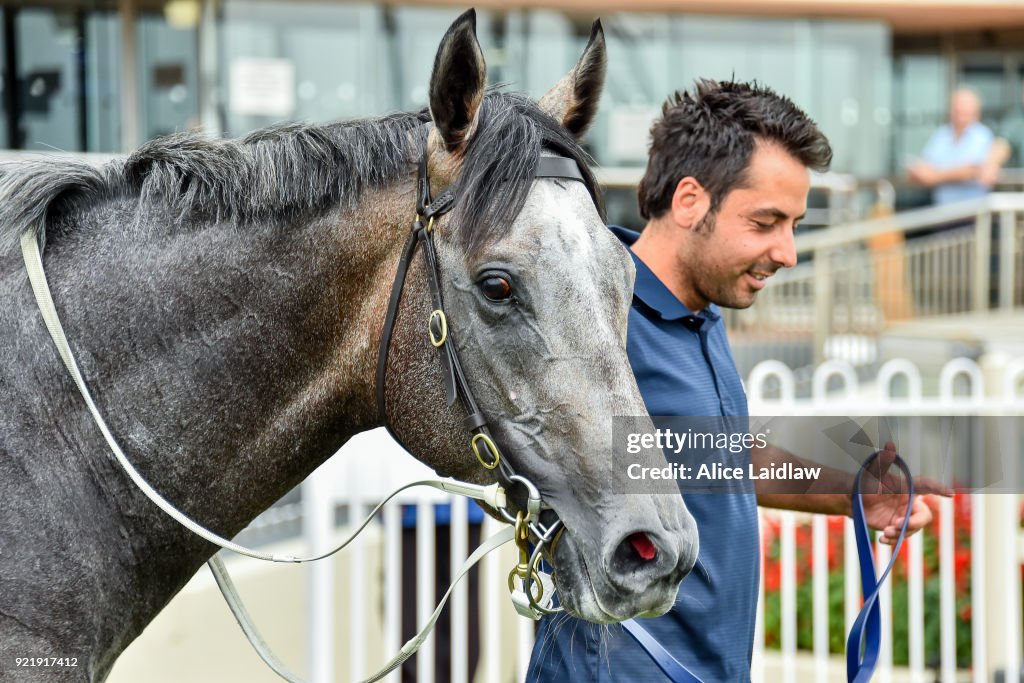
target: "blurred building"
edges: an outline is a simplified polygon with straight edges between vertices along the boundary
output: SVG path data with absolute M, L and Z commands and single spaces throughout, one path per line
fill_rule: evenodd
M 1008 0 L 477 0 L 479 33 L 493 80 L 539 96 L 571 66 L 585 42 L 593 17 L 603 16 L 610 46 L 610 76 L 599 120 L 588 141 L 596 158 L 604 166 L 640 165 L 644 161 L 648 123 L 667 94 L 699 77 L 757 79 L 790 96 L 816 118 L 836 145 L 834 170 L 866 178 L 898 173 L 909 155 L 918 151 L 933 128 L 944 120 L 947 95 L 956 82 L 972 85 L 983 95 L 986 119 L 997 121 L 1020 107 L 1024 59 L 1024 3 Z M 217 134 L 236 135 L 282 119 L 329 120 L 424 106 L 428 76 L 437 42 L 448 23 L 471 1 L 370 3 L 323 0 L 272 2 L 257 0 L 0 0 L 3 109 L 0 113 L 0 149 L 119 152 L 165 133 L 201 126 Z

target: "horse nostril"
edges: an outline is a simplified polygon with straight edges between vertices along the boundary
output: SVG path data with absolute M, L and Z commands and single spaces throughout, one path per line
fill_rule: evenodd
M 630 535 L 626 540 L 632 547 L 638 557 L 644 561 L 650 561 L 656 558 L 657 552 L 656 546 L 646 534 L 642 532 L 637 532 Z
M 615 548 L 609 567 L 612 573 L 621 579 L 637 576 L 637 571 L 645 574 L 658 564 L 658 549 L 650 536 L 644 532 L 634 532 L 625 537 Z

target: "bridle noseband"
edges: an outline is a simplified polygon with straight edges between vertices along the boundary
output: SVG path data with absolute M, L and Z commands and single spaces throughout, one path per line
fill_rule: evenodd
M 454 344 L 443 301 L 440 270 L 434 238 L 436 221 L 454 208 L 457 198 L 452 187 L 447 188 L 435 198 L 431 196 L 427 146 L 425 142 L 418 165 L 416 214 L 402 252 L 391 291 L 377 358 L 376 385 L 377 408 L 390 435 L 408 451 L 387 418 L 386 398 L 387 362 L 397 314 L 409 267 L 418 246 L 422 244 L 425 267 L 432 306 L 427 325 L 430 342 L 438 351 L 446 402 L 450 408 L 459 399 L 466 413 L 463 424 L 470 433 L 470 447 L 482 467 L 495 472 L 499 484 L 506 490 L 508 499 L 515 502 L 518 512 L 514 513 L 507 506 L 496 508 L 505 520 L 516 527 L 515 539 L 519 552 L 519 563 L 509 576 L 509 585 L 517 608 L 535 612 L 526 615 L 531 617 L 562 610 L 552 607 L 550 582 L 538 569 L 544 547 L 552 551 L 562 531 L 562 523 L 544 503 L 537 487 L 525 477 L 517 474 L 494 440 L 486 418 L 473 395 Z M 539 156 L 534 178 L 557 178 L 587 183 L 576 162 L 569 158 L 557 156 Z M 518 599 L 513 584 L 517 576 L 523 583 L 523 592 Z M 541 522 L 541 512 L 545 512 L 545 523 Z M 546 592 L 549 599 L 542 600 Z

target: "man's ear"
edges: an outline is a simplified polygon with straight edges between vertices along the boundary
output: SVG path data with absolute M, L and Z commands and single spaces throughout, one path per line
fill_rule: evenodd
M 688 176 L 683 178 L 678 182 L 672 197 L 671 212 L 673 219 L 678 226 L 685 229 L 692 229 L 699 225 L 710 209 L 710 196 L 706 189 L 693 177 Z

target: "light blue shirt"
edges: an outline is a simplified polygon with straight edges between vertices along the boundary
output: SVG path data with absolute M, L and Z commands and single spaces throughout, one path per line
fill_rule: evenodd
M 980 123 L 974 123 L 967 128 L 958 139 L 954 134 L 952 128 L 948 123 L 942 126 L 933 133 L 922 153 L 923 160 L 939 169 L 945 170 L 969 164 L 981 165 L 988 155 L 994 141 L 994 135 L 988 127 Z M 975 181 L 943 184 L 936 186 L 933 191 L 933 200 L 935 204 L 947 204 L 985 196 L 990 191 L 987 187 Z

